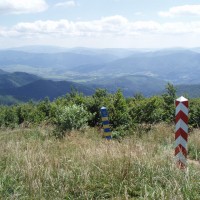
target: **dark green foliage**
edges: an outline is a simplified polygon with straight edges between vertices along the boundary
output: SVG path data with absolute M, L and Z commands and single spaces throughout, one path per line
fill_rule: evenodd
M 57 105 L 80 105 L 84 106 L 84 108 L 92 114 L 92 117 L 89 119 L 88 124 L 93 127 L 101 123 L 101 121 L 100 108 L 103 106 L 107 106 L 107 105 L 110 101 L 110 97 L 114 96 L 110 94 L 104 89 L 97 89 L 93 95 L 91 96 L 85 96 L 81 93 L 78 93 L 76 90 L 72 89 L 70 93 L 65 96 L 67 97 L 58 99 L 55 101 L 59 104 Z
M 9 127 L 13 128 L 17 125 L 19 124 L 19 119 L 17 113 L 16 107 L 1 106 L 0 109 L 0 126 L 3 127 Z
M 111 128 L 115 137 L 117 138 L 124 136 L 131 132 L 139 126 L 145 124 L 149 127 L 153 124 L 161 122 L 173 123 L 175 116 L 175 107 L 174 102 L 176 98 L 176 90 L 173 85 L 169 84 L 166 87 L 166 93 L 161 96 L 155 96 L 148 98 L 146 98 L 139 94 L 137 94 L 132 98 L 126 99 L 120 90 L 113 94 L 108 93 L 106 89 L 97 89 L 93 96 L 85 96 L 74 89 L 71 89 L 71 92 L 64 96 L 58 98 L 52 102 L 47 98 L 37 103 L 31 101 L 27 103 L 10 106 L 0 106 L 0 127 L 14 127 L 21 124 L 29 125 L 37 125 L 46 123 L 55 125 L 63 132 L 68 130 L 77 129 L 83 125 L 77 127 L 77 124 L 87 124 L 90 126 L 101 126 L 101 119 L 100 110 L 102 106 L 107 107 Z M 189 127 L 200 127 L 200 99 L 191 99 L 189 102 Z M 69 108 L 72 110 L 65 110 Z
M 93 117 L 92 118 L 89 122 L 90 125 L 93 126 L 97 125 L 101 123 L 101 118 L 100 111 L 101 107 L 105 106 L 106 107 L 107 105 L 105 101 L 109 98 L 110 95 L 108 94 L 107 90 L 103 89 L 97 89 L 95 93 L 92 97 L 93 98 L 88 98 L 88 100 L 86 104 L 88 110 L 92 113 Z
M 19 105 L 17 108 L 19 120 L 20 123 L 24 123 L 25 121 L 25 123 L 35 125 L 33 124 L 38 124 L 42 122 L 46 119 L 46 113 L 41 110 L 40 109 L 40 104 L 41 102 L 37 105 L 31 102 L 28 102 L 30 103 Z
M 46 119 L 50 117 L 51 109 L 51 104 L 49 99 L 47 98 L 46 97 L 43 101 L 39 102 L 37 107 L 38 111 L 39 112 L 44 114 L 42 115 L 44 115 Z
M 164 121 L 170 122 L 174 120 L 175 106 L 176 93 L 176 89 L 172 84 L 168 83 L 166 87 L 166 93 L 162 95 L 164 102 L 164 110 L 163 117 Z
M 157 96 L 146 99 L 138 100 L 135 99 L 129 107 L 130 107 L 130 111 L 129 112 L 131 117 L 135 123 L 149 123 L 151 124 L 159 122 L 163 120 L 163 115 L 164 111 L 163 104 L 164 106 L 164 101 L 162 97 L 155 97 Z
M 121 126 L 128 127 L 131 122 L 131 118 L 128 112 L 128 106 L 126 102 L 126 100 L 121 91 L 122 90 L 118 90 L 114 95 L 110 96 L 110 98 L 108 102 L 107 102 L 109 114 L 109 119 L 111 124 L 113 128 L 116 128 Z
M 192 127 L 199 128 L 200 126 L 200 99 L 192 99 L 190 100 L 189 101 L 189 123 Z

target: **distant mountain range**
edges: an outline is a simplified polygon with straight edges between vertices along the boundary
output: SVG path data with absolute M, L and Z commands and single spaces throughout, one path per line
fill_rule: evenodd
M 177 84 L 196 84 L 200 83 L 199 79 L 200 73 L 200 54 L 199 48 L 191 49 L 176 49 L 154 50 L 150 51 L 149 49 L 140 50 L 132 49 L 100 49 L 78 48 L 66 49 L 68 48 L 49 47 L 49 51 L 47 47 L 24 47 L 7 50 L 0 50 L 0 69 L 11 72 L 20 71 L 31 73 L 52 79 L 68 80 L 73 81 L 77 79 L 80 75 L 93 77 L 96 76 L 102 77 L 106 75 L 112 77 L 123 75 L 144 75 L 154 77 Z M 86 79 L 80 81 L 87 81 L 87 77 Z M 43 53 L 45 52 L 50 52 L 52 53 Z
M 178 94 L 188 93 L 190 97 L 195 97 L 200 96 L 200 91 L 199 87 L 200 81 L 200 48 L 188 49 L 182 49 L 178 48 L 174 49 L 155 50 L 145 49 L 138 50 L 134 49 L 111 49 L 69 48 L 41 46 L 29 46 L 27 47 L 21 47 L 13 49 L 0 50 L 0 96 L 11 96 L 16 99 L 24 101 L 28 101 L 29 99 L 38 100 L 48 96 L 51 100 L 70 91 L 71 87 L 75 87 L 78 91 L 88 95 L 93 94 L 96 88 L 105 88 L 110 92 L 114 92 L 119 88 L 122 90 L 125 96 L 132 96 L 137 93 L 141 93 L 146 96 L 150 96 L 162 93 L 167 83 L 170 82 L 177 85 Z
M 37 68 L 56 68 L 66 70 L 72 69 L 75 67 L 83 65 L 90 64 L 94 65 L 109 62 L 116 59 L 116 57 L 112 55 L 105 54 L 91 55 L 79 54 L 70 52 L 50 53 L 30 53 L 21 51 L 9 50 L 1 50 L 0 53 L 0 66 L 6 68 L 6 66 L 20 65 L 29 66 Z
M 176 84 L 189 83 L 200 83 L 199 79 L 200 71 L 200 53 L 195 52 L 188 50 L 182 50 L 174 51 L 169 51 L 149 52 L 145 52 L 135 53 L 134 55 L 121 59 L 116 60 L 108 63 L 94 66 L 95 65 L 81 66 L 75 67 L 73 70 L 80 73 L 97 74 L 108 74 L 112 75 L 127 74 L 135 74 L 146 75 L 172 82 Z

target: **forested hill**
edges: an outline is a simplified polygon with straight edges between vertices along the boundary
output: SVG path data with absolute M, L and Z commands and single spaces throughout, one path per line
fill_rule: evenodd
M 16 99 L 23 101 L 36 100 L 36 101 L 41 100 L 47 97 L 51 100 L 52 100 L 60 96 L 64 95 L 68 93 L 73 89 L 74 89 L 86 95 L 91 95 L 96 91 L 92 88 L 77 83 L 66 81 L 62 81 L 42 80 L 38 80 L 28 84 L 20 87 L 7 89 L 5 91 L 4 89 L 0 90 L 0 94 L 7 96 L 7 95 L 12 96 Z
M 0 89 L 5 90 L 9 89 L 10 88 L 15 88 L 23 86 L 40 79 L 42 78 L 35 75 L 22 72 L 19 72 L 9 73 L 2 70 L 0 72 Z
M 109 92 L 114 93 L 119 89 L 120 89 L 126 97 L 132 97 L 139 93 L 147 97 L 155 95 L 162 94 L 167 84 L 167 82 L 157 78 L 143 75 L 127 75 L 115 77 L 110 78 L 106 76 L 97 78 L 91 81 L 88 81 L 84 83 L 78 83 L 70 81 L 56 81 L 43 79 L 35 75 L 30 74 L 22 72 L 18 72 L 10 73 L 0 70 L 0 102 L 4 104 L 10 104 L 15 103 L 19 101 L 25 102 L 31 100 L 31 99 L 35 101 L 41 100 L 47 97 L 52 100 L 60 96 L 66 95 L 68 93 L 73 89 L 85 95 L 90 95 L 94 94 L 96 89 L 100 88 L 105 89 Z M 189 97 L 200 97 L 200 85 L 196 84 L 197 85 L 181 85 L 175 86 L 177 90 L 177 95 L 185 95 Z

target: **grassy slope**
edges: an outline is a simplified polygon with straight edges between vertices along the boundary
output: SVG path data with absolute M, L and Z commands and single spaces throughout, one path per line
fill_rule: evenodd
M 189 163 L 188 171 L 184 172 L 179 170 L 174 163 L 173 152 L 173 143 L 174 139 L 173 128 L 162 124 L 155 126 L 149 133 L 144 133 L 139 128 L 130 138 L 126 138 L 120 142 L 116 141 L 108 142 L 101 138 L 95 129 L 89 129 L 84 132 L 73 132 L 63 140 L 57 140 L 47 135 L 51 131 L 46 128 L 26 129 L 17 129 L 10 131 L 0 131 L 0 199 L 120 199 L 200 199 L 200 167 L 198 163 Z M 197 151 L 197 157 L 200 151 L 200 132 L 196 131 L 191 134 L 189 140 L 191 144 L 195 143 L 194 147 L 190 145 L 191 156 L 194 157 L 193 153 Z M 143 138 L 137 135 L 143 133 Z

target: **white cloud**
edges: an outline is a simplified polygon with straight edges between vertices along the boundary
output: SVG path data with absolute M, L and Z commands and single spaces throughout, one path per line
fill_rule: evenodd
M 91 37 L 96 38 L 109 37 L 113 38 L 128 37 L 130 36 L 133 37 L 141 35 L 149 37 L 154 36 L 173 35 L 177 37 L 187 34 L 189 35 L 194 34 L 200 34 L 200 21 L 188 22 L 187 23 L 179 22 L 161 23 L 154 21 L 130 21 L 126 18 L 122 16 L 117 15 L 117 16 L 104 17 L 98 20 L 86 21 L 71 21 L 64 19 L 56 21 L 50 20 L 45 21 L 25 22 L 19 23 L 14 26 L 10 28 L 0 27 L 0 37 L 16 37 L 39 38 L 43 37 L 62 38 L 68 38 L 66 37 L 74 38 L 78 38 L 82 37 L 87 38 Z
M 43 35 L 47 34 L 56 35 L 60 36 L 58 35 L 79 36 L 87 36 L 112 35 L 125 34 L 124 31 L 126 31 L 129 24 L 127 19 L 121 16 L 113 16 L 109 17 L 105 17 L 99 20 L 87 21 L 81 21 L 75 22 L 66 20 L 50 21 L 52 20 L 44 21 L 36 21 L 32 23 L 19 23 L 13 27 L 12 26 L 12 30 L 16 31 L 22 34 L 23 35 L 33 35 L 37 34 Z
M 32 13 L 41 12 L 45 11 L 48 7 L 47 2 L 46 4 L 45 0 L 1 0 L 0 3 L 0 14 L 15 14 Z
M 181 6 L 178 6 L 170 8 L 168 11 L 162 11 L 158 13 L 160 16 L 165 17 L 173 17 L 177 16 L 190 15 L 195 15 L 200 16 L 200 5 L 185 5 Z
M 55 36 L 62 37 L 69 36 L 73 37 L 82 36 L 94 36 L 92 37 L 109 36 L 115 37 L 120 36 L 127 36 L 141 34 L 147 35 L 150 34 L 178 34 L 193 33 L 200 34 L 200 21 L 183 23 L 184 22 L 179 22 L 161 23 L 154 21 L 133 21 L 135 22 L 129 21 L 127 18 L 117 15 L 116 16 L 104 17 L 98 20 L 88 21 L 70 21 L 65 19 L 56 21 L 50 20 L 45 21 L 25 22 L 19 23 L 12 27 L 8 29 L 2 27 L 0 30 L 1 35 L 6 36 L 6 32 L 8 36 L 16 34 L 18 36 L 20 35 L 24 37 L 28 36 L 28 37 L 44 36 L 46 35 L 54 37 Z
M 0 27 L 0 41 L 2 47 L 8 47 L 33 44 L 58 45 L 72 47 L 76 46 L 99 47 L 106 48 L 104 47 L 133 48 L 139 47 L 142 48 L 152 47 L 157 48 L 165 47 L 182 46 L 189 47 L 196 46 L 200 46 L 199 33 L 200 35 L 200 21 L 188 22 L 187 23 L 181 22 L 160 23 L 155 21 L 130 21 L 121 16 L 112 16 L 110 17 L 105 17 L 98 20 L 88 21 L 71 21 L 64 19 L 55 21 L 51 20 L 43 21 L 37 21 L 30 23 L 25 22 L 19 23 L 12 27 Z
M 161 25 L 157 22 L 153 21 L 139 21 L 131 23 L 130 22 L 130 27 L 131 29 L 129 30 L 132 30 L 140 32 L 157 32 L 161 29 Z
M 0 27 L 0 36 L 2 37 L 6 36 L 6 32 L 4 28 L 2 27 Z
M 74 0 L 69 0 L 64 2 L 60 2 L 54 5 L 57 7 L 64 7 L 62 6 L 67 7 L 74 7 L 78 5 Z
M 20 35 L 22 34 L 14 29 L 9 29 L 2 27 L 0 27 L 0 38 L 4 38 L 9 37 L 13 38 L 11 37 L 15 38 L 19 36 L 22 36 Z

